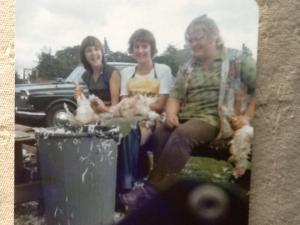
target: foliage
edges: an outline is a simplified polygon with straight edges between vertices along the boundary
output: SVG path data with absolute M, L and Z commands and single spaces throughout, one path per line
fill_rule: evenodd
M 42 51 L 38 56 L 38 64 L 36 68 L 34 68 L 38 70 L 39 77 L 41 78 L 53 80 L 59 77 L 61 77 L 65 78 L 79 63 L 80 62 L 79 57 L 79 52 L 80 46 L 75 46 L 73 47 L 68 47 L 58 51 L 53 56 L 50 49 L 47 53 L 47 51 Z
M 20 78 L 20 76 L 16 70 L 15 72 L 15 84 L 21 84 L 25 82 Z
M 61 67 L 61 63 L 56 57 L 51 54 L 51 51 L 47 52 L 41 52 L 38 56 L 38 64 L 36 68 L 39 72 L 39 76 L 40 78 L 49 79 L 54 79 L 59 76 L 60 73 L 62 69 Z
M 109 62 L 131 62 L 129 63 L 135 62 L 135 59 L 131 56 L 129 54 L 118 51 L 116 52 L 111 52 L 106 55 L 106 60 Z
M 58 77 L 65 78 L 69 75 L 74 68 L 80 64 L 80 45 L 71 47 L 67 47 L 52 54 L 50 50 L 42 50 L 38 56 L 38 62 L 37 66 L 33 70 L 38 72 L 32 73 L 31 80 L 39 78 L 42 79 L 54 80 L 58 78 Z M 179 65 L 186 61 L 190 54 L 190 51 L 186 49 L 178 49 L 170 44 L 162 54 L 155 57 L 154 61 L 160 63 L 169 65 L 172 71 L 173 75 L 176 75 Z M 107 42 L 105 42 L 105 46 L 106 51 L 105 55 L 106 61 L 111 62 L 135 62 L 135 59 L 127 53 L 122 52 L 118 51 L 114 52 L 109 49 Z
M 174 46 L 173 45 L 169 45 L 162 55 L 155 57 L 154 61 L 160 63 L 166 64 L 171 67 L 172 73 L 175 77 L 176 76 L 179 66 L 184 63 L 191 54 L 189 50 L 187 49 L 178 49 Z
M 71 72 L 80 62 L 80 46 L 78 45 L 79 46 L 68 47 L 58 51 L 55 53 L 55 57 L 58 61 L 60 65 L 59 64 L 60 67 L 59 76 L 64 78 L 68 76 Z

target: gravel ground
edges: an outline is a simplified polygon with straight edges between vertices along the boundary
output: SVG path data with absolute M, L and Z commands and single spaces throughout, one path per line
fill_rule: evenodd
M 14 224 L 17 225 L 47 225 L 47 224 L 43 215 L 38 215 L 38 203 L 36 202 L 27 202 L 29 203 L 24 203 L 19 205 L 16 207 L 15 208 L 15 219 Z M 120 213 L 115 213 L 114 218 L 115 224 L 119 221 L 124 217 L 124 214 Z
M 17 225 L 46 225 L 45 218 L 42 216 L 38 215 L 38 203 L 36 202 L 27 202 L 29 203 L 24 203 L 19 205 L 15 207 L 15 220 L 14 224 Z

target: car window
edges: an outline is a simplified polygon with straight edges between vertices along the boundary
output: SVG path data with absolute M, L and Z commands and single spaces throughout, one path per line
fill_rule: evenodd
M 134 66 L 137 64 L 135 63 L 118 62 L 108 62 L 108 64 L 113 66 L 119 70 L 120 71 L 121 71 L 125 68 L 129 67 L 130 66 Z
M 84 67 L 81 65 L 79 66 L 77 66 L 70 74 L 66 79 L 65 81 L 68 82 L 74 82 L 83 83 L 82 76 L 85 71 Z

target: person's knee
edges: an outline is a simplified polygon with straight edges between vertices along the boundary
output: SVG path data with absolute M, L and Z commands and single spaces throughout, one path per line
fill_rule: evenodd
M 192 124 L 191 122 L 184 124 L 176 129 L 174 133 L 178 138 L 191 140 L 194 142 L 202 144 L 208 142 L 212 140 L 216 137 L 218 130 L 218 129 L 209 125 L 208 124 L 197 121 L 197 123 Z
M 176 128 L 172 134 L 172 136 L 174 136 L 179 139 L 186 139 L 192 136 L 189 131 L 189 130 L 182 126 L 178 126 L 180 127 Z
M 141 146 L 145 145 L 145 144 L 150 138 L 152 134 L 152 130 L 150 129 L 145 127 L 141 127 L 140 129 L 141 137 L 140 144 Z
M 151 136 L 152 139 L 154 140 L 158 140 L 166 136 L 169 136 L 172 131 L 167 126 L 163 124 L 163 125 L 156 127 Z
M 188 144 L 194 146 L 201 144 L 203 144 L 212 139 L 213 139 L 213 136 L 209 134 L 209 131 L 205 131 L 200 129 L 188 129 L 191 127 L 181 126 L 183 127 L 179 127 L 172 133 L 172 137 L 178 142 L 183 142 Z

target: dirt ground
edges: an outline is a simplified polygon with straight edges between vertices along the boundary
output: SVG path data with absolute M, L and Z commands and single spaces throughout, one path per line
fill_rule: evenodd
M 47 225 L 45 218 L 43 215 L 39 215 L 38 210 L 38 203 L 34 201 L 32 202 L 24 203 L 19 205 L 16 207 L 15 208 L 15 218 L 14 225 Z M 114 216 L 114 224 L 115 224 L 123 218 L 124 218 L 125 214 L 119 213 L 116 212 Z
M 27 202 L 29 203 L 24 203 L 19 205 L 15 207 L 15 219 L 14 224 L 17 225 L 46 225 L 45 218 L 44 219 L 43 215 L 38 215 L 38 203 L 36 202 Z

